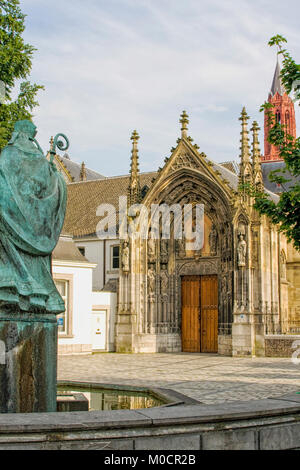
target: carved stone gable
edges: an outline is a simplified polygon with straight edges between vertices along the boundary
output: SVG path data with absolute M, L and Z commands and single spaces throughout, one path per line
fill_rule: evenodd
M 195 157 L 188 153 L 179 153 L 170 168 L 170 172 L 174 172 L 179 169 L 182 168 L 201 169 L 201 163 L 197 161 Z

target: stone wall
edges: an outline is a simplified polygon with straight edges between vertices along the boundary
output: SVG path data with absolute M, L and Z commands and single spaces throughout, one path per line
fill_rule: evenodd
M 300 335 L 269 335 L 265 337 L 265 357 L 289 357 L 291 358 L 296 349 L 300 347 Z M 299 346 L 296 346 L 296 348 L 292 348 L 292 346 L 295 341 L 299 341 Z
M 58 344 L 58 355 L 62 355 L 85 354 L 92 353 L 92 345 L 90 344 Z
M 295 393 L 274 399 L 257 400 L 248 402 L 235 402 L 211 405 L 173 406 L 164 406 L 150 409 L 88 412 L 17 414 L 0 414 L 0 450 L 38 450 L 42 449 L 49 450 L 174 450 L 275 450 L 300 449 L 300 395 Z
M 219 333 L 218 338 L 218 354 L 219 354 L 223 356 L 232 356 L 232 336 L 230 335 L 220 335 Z

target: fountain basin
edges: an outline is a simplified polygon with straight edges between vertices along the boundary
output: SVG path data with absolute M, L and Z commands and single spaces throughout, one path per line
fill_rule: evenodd
M 199 404 L 199 402 L 181 394 L 168 389 L 157 388 L 153 389 L 124 385 L 83 382 L 65 381 L 59 381 L 57 389 L 58 390 L 57 401 L 57 411 L 109 411 L 127 409 L 127 410 L 144 409 L 162 406 L 172 406 L 182 404 Z
M 121 450 L 202 450 L 275 450 L 300 449 L 300 395 L 294 393 L 280 397 L 244 402 L 233 402 L 210 405 L 201 404 L 173 406 L 169 404 L 148 409 L 57 413 L 23 413 L 0 414 L 0 450 L 104 450 L 108 451 Z

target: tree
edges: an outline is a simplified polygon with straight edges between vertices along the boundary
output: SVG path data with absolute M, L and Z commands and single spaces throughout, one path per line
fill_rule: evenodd
M 248 191 L 254 198 L 254 208 L 262 215 L 267 215 L 270 219 L 272 223 L 278 225 L 280 231 L 284 233 L 289 241 L 293 243 L 295 248 L 300 251 L 300 142 L 300 138 L 295 139 L 286 132 L 285 126 L 277 122 L 276 118 L 272 110 L 273 104 L 266 102 L 261 106 L 261 111 L 266 110 L 269 124 L 269 128 L 268 141 L 279 148 L 280 156 L 285 161 L 285 169 L 272 171 L 269 177 L 271 181 L 283 184 L 290 180 L 285 177 L 286 171 L 292 176 L 297 178 L 299 182 L 297 182 L 286 191 L 280 194 L 277 204 L 269 198 L 268 194 L 264 192 L 262 188 L 258 187 L 248 186 Z M 288 94 L 293 90 L 294 96 L 294 101 L 300 105 L 300 65 L 297 65 L 286 49 L 283 49 L 282 44 L 287 42 L 284 37 L 278 35 L 270 38 L 269 45 L 271 46 L 278 45 L 278 54 L 283 55 L 283 66 L 281 72 L 281 76 L 282 82 Z
M 28 78 L 31 70 L 33 53 L 36 49 L 32 46 L 24 42 L 22 35 L 25 29 L 25 16 L 19 6 L 19 0 L 0 0 L 0 80 L 4 83 L 5 89 L 5 100 L 0 106 L 0 152 L 9 140 L 11 136 L 15 122 L 24 119 L 31 119 L 33 110 L 38 104 L 36 98 L 37 92 L 45 87 L 35 84 L 31 84 Z M 18 84 L 19 88 L 17 96 L 14 100 L 12 95 Z

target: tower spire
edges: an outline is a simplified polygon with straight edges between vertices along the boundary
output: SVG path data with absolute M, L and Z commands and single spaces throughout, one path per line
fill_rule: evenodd
M 280 65 L 277 57 L 277 62 L 273 79 L 271 90 L 268 97 L 268 102 L 273 106 L 271 113 L 275 115 L 277 121 L 284 126 L 285 132 L 296 139 L 296 124 L 294 104 L 292 100 L 287 94 L 281 81 L 280 72 Z M 268 142 L 268 137 L 271 125 L 269 115 L 270 110 L 265 109 L 264 118 L 264 154 L 261 158 L 262 162 L 267 162 L 282 161 L 279 152 L 279 148 Z
M 272 83 L 271 90 L 271 95 L 273 96 L 278 92 L 281 97 L 283 95 L 285 91 L 281 81 L 280 72 L 280 66 L 278 58 L 278 55 L 277 57 L 277 61 L 275 70 Z
M 260 185 L 261 189 L 263 184 L 262 170 L 261 167 L 261 154 L 258 134 L 260 129 L 257 122 L 255 120 L 252 125 L 251 132 L 252 130 L 252 172 L 253 184 L 256 185 Z
M 128 194 L 129 204 L 131 205 L 139 202 L 140 194 L 140 187 L 139 168 L 138 145 L 139 136 L 136 130 L 134 130 L 131 137 L 132 143 L 130 175 L 130 181 L 128 190 Z
M 188 131 L 188 127 L 189 121 L 188 116 L 186 112 L 187 111 L 183 111 L 181 115 L 181 118 L 179 122 L 180 122 L 182 126 L 181 129 L 181 136 L 182 138 L 186 138 L 188 137 L 187 133 Z

